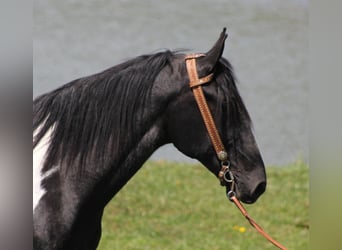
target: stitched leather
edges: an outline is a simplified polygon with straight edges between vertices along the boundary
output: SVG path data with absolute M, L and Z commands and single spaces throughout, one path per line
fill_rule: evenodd
M 191 88 L 202 85 L 209 82 L 213 79 L 214 74 L 212 73 L 208 75 L 197 80 L 199 81 L 195 82 L 197 81 L 190 81 L 189 86 L 190 84 L 190 88 Z
M 201 85 L 208 82 L 212 80 L 214 74 L 210 74 L 200 79 L 199 79 L 197 71 L 196 60 L 194 60 L 198 57 L 203 56 L 203 54 L 193 54 L 185 57 L 187 69 L 190 82 L 189 84 L 192 90 L 194 95 L 201 114 L 208 132 L 210 138 L 214 148 L 217 155 L 222 151 L 225 151 L 225 149 L 222 142 L 214 121 L 208 105 Z

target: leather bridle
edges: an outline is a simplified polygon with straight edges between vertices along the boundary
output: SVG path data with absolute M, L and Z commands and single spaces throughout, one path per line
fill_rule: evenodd
M 220 136 L 207 103 L 205 96 L 203 92 L 202 85 L 210 82 L 213 78 L 214 74 L 212 73 L 204 77 L 200 78 L 198 76 L 196 62 L 197 58 L 205 56 L 205 54 L 188 54 L 185 58 L 189 80 L 189 85 L 193 92 L 196 102 L 198 106 L 211 141 L 215 151 L 218 159 L 220 162 L 221 168 L 218 174 L 218 177 L 222 186 L 226 185 L 226 182 L 230 184 L 230 189 L 234 191 L 234 177 L 230 170 L 230 163 L 227 152 L 223 144 Z
M 221 168 L 218 175 L 221 185 L 225 186 L 226 184 L 230 184 L 227 194 L 228 199 L 233 202 L 239 209 L 244 216 L 249 222 L 257 231 L 278 248 L 284 250 L 288 249 L 276 241 L 263 230 L 249 215 L 236 196 L 234 189 L 235 189 L 235 182 L 234 177 L 230 169 L 230 162 L 228 158 L 228 154 L 223 144 L 208 105 L 205 96 L 203 92 L 202 85 L 210 82 L 213 80 L 214 74 L 212 73 L 206 76 L 199 78 L 197 70 L 196 59 L 200 57 L 204 57 L 206 55 L 198 53 L 199 54 L 189 54 L 185 56 L 186 66 L 189 78 L 189 84 L 191 88 L 205 125 L 212 144 L 215 151 L 218 159 L 220 162 Z

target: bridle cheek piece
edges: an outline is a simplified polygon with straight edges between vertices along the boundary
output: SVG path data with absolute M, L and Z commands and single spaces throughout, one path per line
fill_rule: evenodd
M 214 74 L 212 73 L 206 76 L 199 78 L 197 70 L 196 59 L 200 57 L 204 57 L 206 55 L 201 53 L 195 54 L 189 54 L 185 56 L 186 65 L 189 78 L 189 85 L 193 92 L 196 102 L 198 106 L 211 141 L 215 151 L 218 159 L 221 165 L 221 168 L 218 174 L 218 178 L 222 186 L 225 186 L 228 182 L 230 185 L 230 190 L 234 192 L 234 177 L 230 169 L 230 163 L 228 159 L 228 154 L 222 142 L 221 138 L 219 134 L 210 110 L 203 92 L 202 85 L 208 83 L 213 80 Z
M 218 159 L 221 165 L 221 168 L 218 174 L 218 178 L 222 186 L 229 185 L 229 189 L 230 189 L 227 193 L 227 198 L 235 204 L 243 215 L 256 230 L 261 234 L 268 240 L 273 244 L 280 249 L 287 250 L 287 248 L 283 246 L 278 242 L 276 241 L 263 230 L 249 215 L 237 198 L 234 191 L 235 185 L 234 175 L 232 173 L 230 169 L 230 162 L 228 159 L 228 154 L 224 147 L 211 113 L 204 94 L 202 89 L 202 85 L 208 83 L 213 80 L 213 73 L 201 78 L 198 77 L 196 62 L 197 58 L 206 56 L 204 54 L 198 53 L 196 54 L 189 54 L 185 56 L 186 66 L 189 78 L 189 85 L 193 92 L 196 102 L 198 106 L 211 141 L 215 151 Z

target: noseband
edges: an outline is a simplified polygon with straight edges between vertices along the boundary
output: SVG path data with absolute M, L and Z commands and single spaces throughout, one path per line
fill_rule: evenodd
M 234 202 L 244 216 L 255 229 L 262 235 L 273 244 L 280 249 L 286 250 L 286 248 L 276 241 L 263 230 L 249 215 L 237 198 L 234 191 L 235 184 L 234 177 L 230 169 L 230 163 L 227 152 L 224 147 L 211 113 L 204 94 L 202 89 L 202 85 L 211 82 L 215 74 L 212 73 L 204 77 L 200 78 L 198 76 L 196 61 L 197 58 L 206 56 L 203 54 L 190 54 L 185 56 L 186 65 L 189 78 L 189 85 L 193 92 L 196 102 L 198 106 L 211 141 L 221 166 L 221 168 L 218 174 L 218 177 L 222 186 L 226 184 L 230 184 L 230 191 L 228 191 L 227 196 L 230 201 Z
M 222 186 L 229 182 L 230 186 L 230 190 L 233 191 L 234 189 L 234 177 L 230 170 L 230 163 L 227 152 L 223 144 L 220 136 L 207 103 L 205 96 L 203 92 L 202 85 L 210 82 L 213 78 L 214 74 L 212 73 L 204 77 L 200 78 L 198 76 L 196 62 L 197 58 L 205 56 L 205 54 L 188 54 L 185 58 L 187 70 L 189 78 L 189 85 L 193 92 L 196 102 L 198 106 L 211 141 L 221 166 L 221 168 L 218 174 L 218 177 Z

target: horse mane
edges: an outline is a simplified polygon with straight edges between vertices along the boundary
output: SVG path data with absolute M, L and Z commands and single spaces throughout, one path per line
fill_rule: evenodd
M 47 132 L 51 130 L 50 142 L 45 161 L 44 169 L 59 165 L 65 174 L 69 170 L 68 166 L 74 165 L 74 169 L 80 173 L 88 160 L 92 160 L 99 165 L 105 165 L 107 155 L 120 154 L 130 144 L 134 143 L 134 138 L 139 138 L 138 131 L 143 132 L 144 128 L 138 129 L 143 116 L 150 111 L 146 109 L 151 99 L 151 89 L 156 78 L 163 68 L 169 66 L 172 71 L 171 61 L 177 56 L 177 52 L 166 51 L 137 57 L 93 75 L 74 80 L 53 91 L 42 95 L 35 99 L 33 103 L 33 130 L 35 134 L 33 140 L 33 148 L 37 145 Z M 236 86 L 233 69 L 228 60 L 221 58 L 215 70 L 218 93 L 225 104 L 217 102 L 216 112 L 221 112 L 228 115 L 229 128 L 226 121 L 222 125 L 223 133 L 230 133 L 226 138 L 233 138 L 234 143 L 244 126 L 249 129 L 252 125 L 250 117 Z
M 37 145 L 48 130 L 52 129 L 49 146 L 44 167 L 48 167 L 47 162 L 51 165 L 57 165 L 66 168 L 72 164 L 77 164 L 82 168 L 86 160 L 91 157 L 101 164 L 110 149 L 110 156 L 125 149 L 125 145 L 132 142 L 138 127 L 145 110 L 143 109 L 149 101 L 152 87 L 157 76 L 164 67 L 171 66 L 171 61 L 176 53 L 165 51 L 149 55 L 140 56 L 96 74 L 74 80 L 51 92 L 40 96 L 33 101 L 33 131 L 37 130 L 33 140 L 33 148 Z

